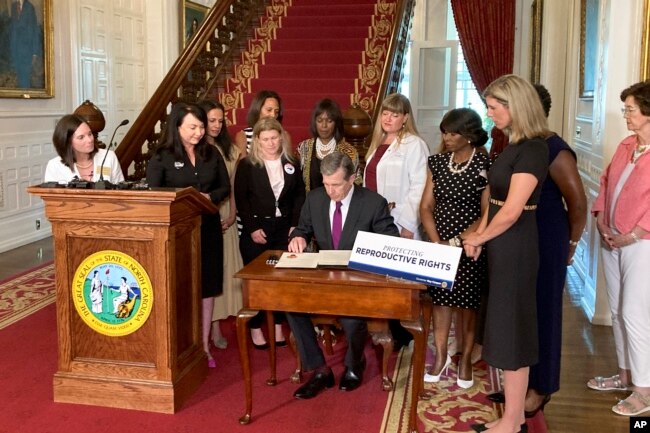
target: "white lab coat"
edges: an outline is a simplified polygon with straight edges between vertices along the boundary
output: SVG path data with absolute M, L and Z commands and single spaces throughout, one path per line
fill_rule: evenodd
M 420 137 L 413 135 L 403 137 L 398 147 L 396 138 L 386 151 L 377 165 L 377 192 L 385 198 L 389 203 L 394 202 L 395 206 L 390 213 L 399 229 L 404 228 L 414 233 L 414 239 L 420 239 L 419 232 L 420 219 L 419 214 L 419 207 L 426 181 L 427 171 L 427 161 L 429 154 L 428 146 Z M 374 151 L 368 159 L 368 163 L 374 156 Z M 364 172 L 364 187 L 366 177 Z

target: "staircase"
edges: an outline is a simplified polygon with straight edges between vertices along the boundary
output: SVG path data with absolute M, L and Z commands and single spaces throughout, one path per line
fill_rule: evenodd
M 219 0 L 208 13 L 204 21 L 154 93 L 116 150 L 123 170 L 131 181 L 144 177 L 148 159 L 158 144 L 169 106 L 180 99 L 192 102 L 205 98 L 219 98 L 226 108 L 226 115 L 232 135 L 246 126 L 246 114 L 251 101 L 257 91 L 266 89 L 278 91 L 283 101 L 284 126 L 292 136 L 294 146 L 307 137 L 311 112 L 316 102 L 323 97 L 334 98 L 344 111 L 355 102 L 374 119 L 378 116 L 378 101 L 398 88 L 415 0 Z
M 366 50 L 372 40 L 386 47 L 389 41 L 389 33 L 394 13 L 395 1 L 359 0 L 288 0 L 275 2 L 267 8 L 267 14 L 262 18 L 260 28 L 256 30 L 257 38 L 249 42 L 249 48 L 242 56 L 242 63 L 236 67 L 232 78 L 227 81 L 224 93 L 220 97 L 230 111 L 228 116 L 233 134 L 246 126 L 246 114 L 252 98 L 260 90 L 276 90 L 282 99 L 284 115 L 283 126 L 292 136 L 294 145 L 309 137 L 309 127 L 311 111 L 317 101 L 324 97 L 333 98 L 345 111 L 354 101 L 367 66 L 374 67 L 385 60 L 385 51 L 381 52 L 379 57 Z M 375 73 L 373 83 L 365 84 L 377 87 L 378 79 Z M 239 105 L 228 104 L 229 101 L 241 101 Z

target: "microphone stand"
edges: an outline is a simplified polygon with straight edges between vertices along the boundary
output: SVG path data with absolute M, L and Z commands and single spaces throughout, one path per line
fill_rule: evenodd
M 115 129 L 107 147 L 106 152 L 101 164 L 100 169 L 100 176 L 98 180 L 94 185 L 94 189 L 108 190 L 109 189 L 114 189 L 117 187 L 112 183 L 104 179 L 103 173 L 104 165 L 111 147 L 113 144 L 113 140 L 115 136 L 117 131 L 120 127 L 125 125 L 129 123 L 129 119 L 124 119 Z

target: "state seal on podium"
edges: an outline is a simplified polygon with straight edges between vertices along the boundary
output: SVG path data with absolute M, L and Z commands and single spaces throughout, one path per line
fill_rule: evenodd
M 103 250 L 90 255 L 81 262 L 74 274 L 72 285 L 72 296 L 75 309 L 84 322 L 95 331 L 104 335 L 118 337 L 130 334 L 138 330 L 147 320 L 152 310 L 153 294 L 150 278 L 142 265 L 132 257 L 124 253 L 113 250 Z

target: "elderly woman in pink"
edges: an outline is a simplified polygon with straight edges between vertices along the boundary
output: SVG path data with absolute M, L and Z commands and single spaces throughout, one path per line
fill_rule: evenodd
M 633 390 L 628 397 L 612 407 L 613 412 L 630 417 L 650 411 L 650 281 L 647 270 L 650 257 L 650 80 L 632 85 L 624 90 L 620 97 L 624 104 L 622 111 L 628 128 L 633 134 L 625 138 L 619 145 L 609 165 L 601 177 L 599 194 L 591 210 L 597 219 L 597 227 L 602 238 L 602 260 L 612 318 L 612 324 L 618 364 L 618 373 L 609 377 L 598 376 L 588 381 L 587 386 L 597 391 L 618 390 Z

